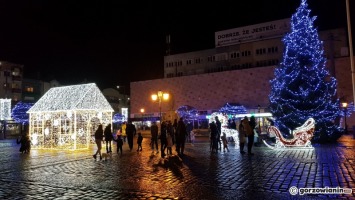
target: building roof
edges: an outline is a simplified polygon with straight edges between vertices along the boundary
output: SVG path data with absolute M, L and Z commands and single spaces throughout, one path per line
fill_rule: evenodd
M 70 86 L 56 87 L 52 88 L 41 97 L 28 111 L 28 113 L 50 111 L 56 111 L 79 110 L 97 110 L 110 112 L 114 111 L 111 106 L 94 82 L 89 84 L 74 85 Z

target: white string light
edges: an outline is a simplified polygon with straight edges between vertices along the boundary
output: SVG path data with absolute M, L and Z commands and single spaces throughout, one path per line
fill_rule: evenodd
M 29 132 L 31 140 L 32 148 L 37 149 L 68 149 L 72 150 L 81 149 L 88 149 L 91 137 L 99 124 L 105 126 L 108 124 L 112 124 L 112 115 L 113 109 L 94 82 L 90 84 L 87 84 L 59 87 L 52 88 L 26 113 L 30 113 L 29 126 Z

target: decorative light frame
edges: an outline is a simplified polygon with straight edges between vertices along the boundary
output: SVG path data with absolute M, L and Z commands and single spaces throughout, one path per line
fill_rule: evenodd
M 0 120 L 11 120 L 11 99 L 0 99 Z
M 94 141 L 93 136 L 99 124 L 102 124 L 104 127 L 112 123 L 112 113 L 114 111 L 104 96 L 95 84 L 82 84 L 84 85 L 79 85 L 59 87 L 50 89 L 28 112 L 29 114 L 29 131 L 31 142 L 31 148 L 36 149 L 64 149 L 68 150 L 87 149 L 89 148 L 89 144 Z

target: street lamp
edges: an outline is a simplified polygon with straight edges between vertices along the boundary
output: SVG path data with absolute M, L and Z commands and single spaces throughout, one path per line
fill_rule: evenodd
M 347 109 L 348 103 L 344 102 L 343 101 L 342 106 L 344 110 L 344 115 L 345 129 L 345 134 L 347 134 L 347 120 L 346 122 L 347 114 Z
M 348 40 L 349 48 L 349 54 L 351 69 L 352 78 L 353 96 L 353 101 L 355 102 L 355 71 L 354 67 L 353 52 L 352 35 L 351 28 L 350 11 L 350 7 L 349 0 L 346 0 L 346 8 L 347 20 L 348 36 L 349 42 Z M 355 103 L 353 104 L 355 105 Z
M 142 119 L 142 130 L 144 126 L 144 115 L 145 109 L 143 108 L 141 108 L 140 111 L 142 115 L 141 117 Z
M 151 97 L 154 102 L 158 101 L 159 105 L 159 114 L 160 124 L 162 119 L 161 116 L 162 118 L 161 109 L 161 104 L 162 100 L 168 100 L 169 98 L 169 93 L 165 93 L 159 90 L 157 93 L 158 94 L 152 94 Z

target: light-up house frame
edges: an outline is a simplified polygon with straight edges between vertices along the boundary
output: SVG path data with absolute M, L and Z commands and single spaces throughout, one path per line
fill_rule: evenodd
M 31 149 L 66 149 L 70 150 L 83 149 L 87 149 L 99 124 L 105 126 L 112 123 L 112 113 L 114 111 L 104 96 L 94 82 L 89 84 L 76 85 L 52 88 L 32 107 L 27 112 L 29 115 L 29 132 L 31 140 Z

